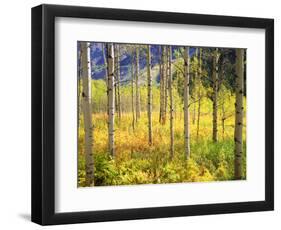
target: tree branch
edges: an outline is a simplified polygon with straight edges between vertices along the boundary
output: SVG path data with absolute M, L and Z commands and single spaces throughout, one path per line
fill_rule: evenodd
M 202 94 L 199 99 L 196 100 L 189 103 L 188 106 L 189 107 L 193 104 L 201 100 L 204 96 Z

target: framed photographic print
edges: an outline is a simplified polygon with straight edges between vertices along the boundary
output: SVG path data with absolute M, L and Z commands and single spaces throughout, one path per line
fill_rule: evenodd
M 273 210 L 274 202 L 274 20 L 269 19 L 160 12 L 71 6 L 42 5 L 32 8 L 32 221 L 42 225 L 185 216 Z

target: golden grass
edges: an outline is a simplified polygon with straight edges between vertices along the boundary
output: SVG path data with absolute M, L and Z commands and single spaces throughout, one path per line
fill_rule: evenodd
M 192 118 L 192 111 L 190 111 L 190 117 L 191 159 L 187 162 L 184 161 L 183 112 L 176 111 L 174 123 L 175 149 L 175 158 L 171 161 L 168 160 L 170 144 L 169 113 L 167 113 L 167 120 L 165 125 L 159 124 L 159 113 L 154 111 L 152 115 L 153 131 L 153 143 L 151 147 L 148 143 L 147 112 L 142 112 L 140 120 L 136 123 L 134 131 L 132 127 L 132 113 L 123 113 L 120 121 L 115 116 L 115 159 L 108 158 L 108 146 L 107 117 L 107 113 L 97 113 L 93 114 L 94 134 L 94 142 L 93 149 L 95 160 L 95 177 L 99 178 L 95 184 L 100 185 L 156 183 L 164 183 L 196 181 L 211 181 L 228 180 L 233 179 L 234 141 L 233 142 L 234 128 L 234 115 L 225 121 L 225 129 L 224 138 L 222 135 L 222 125 L 220 115 L 218 121 L 218 133 L 219 139 L 218 143 L 212 143 L 212 114 L 210 110 L 210 103 L 206 99 L 202 105 L 202 113 L 200 120 L 199 139 L 196 138 L 197 121 L 193 125 Z M 84 141 L 83 118 L 81 118 L 79 130 L 79 185 L 83 187 L 84 175 Z M 246 128 L 244 127 L 243 133 L 244 151 L 243 155 L 244 163 L 244 174 L 243 178 L 246 178 L 246 153 L 245 148 Z M 95 158 L 103 155 L 104 159 L 103 166 L 97 165 L 101 158 Z M 109 167 L 106 172 L 104 167 Z

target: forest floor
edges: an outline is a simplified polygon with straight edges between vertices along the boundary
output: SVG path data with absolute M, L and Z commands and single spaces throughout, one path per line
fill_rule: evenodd
M 200 126 L 198 139 L 196 136 L 197 130 L 197 120 L 193 121 L 193 117 L 191 111 L 190 128 L 190 141 L 191 155 L 189 161 L 185 161 L 184 148 L 183 112 L 175 114 L 174 138 L 175 154 L 172 160 L 169 157 L 170 142 L 169 115 L 167 112 L 167 120 L 165 125 L 159 124 L 159 112 L 153 112 L 153 145 L 148 145 L 147 116 L 146 112 L 142 112 L 140 120 L 136 124 L 134 130 L 132 127 L 132 113 L 123 113 L 120 122 L 116 115 L 115 122 L 115 150 L 116 154 L 114 159 L 108 155 L 108 149 L 107 117 L 106 113 L 99 113 L 93 114 L 94 132 L 94 144 L 93 148 L 94 156 L 94 180 L 95 186 L 118 185 L 166 183 L 193 182 L 219 181 L 232 180 L 234 176 L 234 115 L 225 121 L 225 130 L 223 135 L 221 120 L 218 118 L 218 143 L 212 142 L 212 118 L 211 113 L 202 113 L 200 120 Z M 78 142 L 78 187 L 85 187 L 84 133 L 83 118 L 80 122 Z M 243 179 L 246 179 L 246 129 L 244 125 L 243 134 Z

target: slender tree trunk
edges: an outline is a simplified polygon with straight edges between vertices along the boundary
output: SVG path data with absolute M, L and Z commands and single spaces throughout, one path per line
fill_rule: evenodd
M 225 133 L 225 122 L 226 118 L 225 109 L 225 101 L 223 97 L 222 102 L 222 119 L 221 117 L 222 123 L 222 137 L 224 141 Z
M 194 126 L 196 119 L 196 103 L 193 103 L 193 107 L 192 116 L 192 123 Z M 195 99 L 194 98 L 194 100 L 195 100 Z
M 170 45 L 168 51 L 168 56 L 169 74 L 169 88 L 170 106 L 170 158 L 172 159 L 174 155 L 174 109 L 173 92 L 173 86 L 172 69 L 172 49 Z
M 218 61 L 219 57 L 218 48 L 216 48 L 216 49 L 213 56 L 213 72 L 212 76 L 213 86 L 213 123 L 213 141 L 216 142 L 218 141 L 218 135 L 217 120 L 218 102 L 217 103 L 218 87 Z
M 237 179 L 238 180 L 242 178 L 242 164 L 243 142 L 242 136 L 243 126 L 243 94 L 243 73 L 243 49 L 236 49 L 236 77 L 235 92 L 236 96 L 235 111 L 236 111 L 235 116 L 235 130 L 234 134 L 235 148 L 235 179 Z
M 102 51 L 103 59 L 105 67 L 105 79 L 107 85 L 108 83 L 108 72 L 107 63 L 106 52 L 106 48 L 105 43 L 102 43 Z
M 119 45 L 115 44 L 114 45 L 114 55 L 115 53 L 114 60 L 114 66 L 115 64 L 114 70 L 114 74 L 115 80 L 114 84 L 115 102 L 115 111 L 117 111 L 117 115 L 119 122 L 120 120 L 120 119 L 118 111 L 119 102 L 118 101 L 118 88 L 117 90 L 118 84 L 118 53 L 117 49 L 118 50 L 117 46 Z
M 148 141 L 151 146 L 152 144 L 152 85 L 151 68 L 151 58 L 150 49 L 150 45 L 147 45 L 147 82 L 148 100 L 148 107 L 147 111 L 148 119 Z
M 114 83 L 115 79 L 114 78 L 114 50 L 113 45 L 112 43 L 108 43 L 107 48 L 108 56 L 107 56 L 108 76 L 108 102 L 109 106 L 108 111 L 109 109 L 108 126 L 108 136 L 109 148 L 109 152 L 112 157 L 115 157 L 114 137 L 114 120 L 115 106 Z
M 136 83 L 136 123 L 140 118 L 140 100 L 139 83 L 139 47 L 137 47 L 136 50 L 136 81 L 135 79 Z
M 120 61 L 120 46 L 118 46 L 118 106 L 119 104 L 118 109 L 118 111 L 120 119 L 121 119 L 121 114 L 122 116 L 121 109 L 121 96 L 120 91 L 121 81 L 120 72 L 121 74 Z
M 134 96 L 134 66 L 132 61 L 131 68 L 131 89 L 132 99 L 131 97 L 132 101 L 131 105 L 132 109 L 132 122 L 133 132 L 135 129 L 135 112 L 134 103 L 135 105 Z
M 197 118 L 197 122 L 196 135 L 196 139 L 198 142 L 200 127 L 200 123 L 201 109 L 201 96 L 198 101 L 198 107 Z
M 189 68 L 189 47 L 185 47 L 184 50 L 184 137 L 185 149 L 185 153 L 186 159 L 189 159 L 190 155 L 190 144 L 189 117 L 189 107 L 188 109 L 189 103 L 189 81 L 190 77 Z
M 159 121 L 162 125 L 163 124 L 163 120 L 164 104 L 164 78 L 163 74 L 164 76 L 163 65 L 163 54 L 164 54 L 163 50 L 163 46 L 158 47 L 160 48 L 161 52 L 161 56 L 159 65 L 160 71 L 159 70 L 160 78 L 160 110 Z
M 199 85 L 198 94 L 198 106 L 197 119 L 196 138 L 197 142 L 198 142 L 200 126 L 201 107 L 201 97 L 202 99 L 201 90 L 201 84 L 202 68 L 202 48 L 200 48 L 199 51 L 199 59 L 198 68 L 199 66 L 198 71 L 199 77 L 198 81 Z
M 115 67 L 116 65 L 115 74 L 116 78 L 115 85 L 115 93 L 116 109 L 119 121 L 121 120 L 121 104 L 120 87 L 120 54 L 119 49 L 120 49 L 119 45 L 116 44 L 115 47 L 115 61 L 116 59 Z
M 198 86 L 199 79 L 198 81 L 198 76 L 199 68 L 197 67 L 194 72 L 194 87 L 195 89 L 197 84 Z M 193 108 L 192 123 L 194 126 L 196 119 L 196 103 L 193 103 Z M 198 48 L 195 48 L 195 56 L 198 60 Z M 196 93 L 194 93 L 194 101 L 196 101 Z
M 79 127 L 81 123 L 82 111 L 82 54 L 81 45 L 82 44 L 78 43 L 79 44 L 78 47 L 78 57 L 77 57 L 79 61 L 78 64 L 78 80 L 79 78 L 78 85 L 78 111 L 79 109 L 78 116 L 78 121 Z
M 91 96 L 91 70 L 90 47 L 90 43 L 82 42 L 81 41 L 82 75 L 82 86 L 83 84 L 82 98 L 84 121 L 85 143 L 85 153 L 86 175 L 86 186 L 90 186 L 94 185 L 94 171 L 93 148 L 93 128 L 92 119 Z
M 107 117 L 109 114 L 109 109 L 108 111 L 109 106 L 108 95 L 109 91 L 108 93 L 108 68 L 107 63 L 106 52 L 106 48 L 105 43 L 102 43 L 102 51 L 103 59 L 105 67 L 105 80 L 107 88 L 107 93 L 106 91 L 107 95 Z
M 168 47 L 164 46 L 163 67 L 163 81 L 164 99 L 164 106 L 162 120 L 162 124 L 166 124 L 167 111 L 168 105 L 168 95 L 169 97 L 168 90 L 169 90 L 168 83 L 168 64 L 167 48 Z

